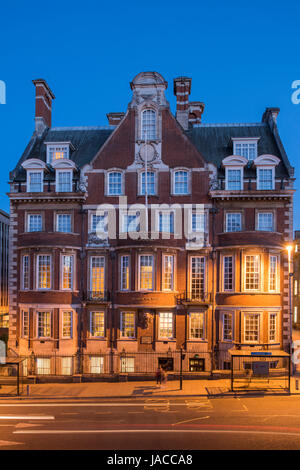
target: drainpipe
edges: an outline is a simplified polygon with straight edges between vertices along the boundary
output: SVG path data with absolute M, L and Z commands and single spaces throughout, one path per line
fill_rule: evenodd
M 215 310 L 215 291 L 216 293 L 215 284 L 215 278 L 216 280 L 215 271 L 215 260 L 216 256 L 215 245 L 215 215 L 220 211 L 216 208 L 214 207 L 210 210 L 210 214 L 211 212 L 213 217 L 212 224 L 212 249 L 211 253 L 212 267 L 212 311 L 211 334 L 211 377 L 213 377 L 213 371 L 215 367 L 214 348 L 215 347 L 214 340 L 214 336 L 215 330 L 214 332 Z
M 111 271 L 112 275 L 111 280 L 111 297 L 110 295 L 111 304 L 110 313 L 111 311 L 110 318 L 110 374 L 112 375 L 114 372 L 114 319 L 115 315 L 114 314 L 115 306 L 114 302 L 115 284 L 115 267 L 116 253 L 114 250 L 109 252 L 111 263 Z

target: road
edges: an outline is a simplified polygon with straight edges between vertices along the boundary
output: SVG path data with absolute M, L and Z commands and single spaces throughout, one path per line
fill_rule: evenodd
M 0 400 L 0 449 L 18 450 L 83 449 L 116 450 L 155 450 L 180 449 L 185 450 L 200 449 L 300 449 L 300 396 L 285 396 L 206 398 L 193 399 L 185 398 L 144 399 L 87 401 L 9 401 Z

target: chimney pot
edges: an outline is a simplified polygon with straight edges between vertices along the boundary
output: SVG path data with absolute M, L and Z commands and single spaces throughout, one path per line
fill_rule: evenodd
M 186 131 L 188 129 L 189 107 L 189 96 L 191 92 L 191 78 L 185 77 L 178 77 L 174 79 L 174 94 L 177 98 L 176 113 L 176 119 Z
M 123 118 L 125 114 L 124 112 L 110 112 L 112 113 L 107 113 L 107 117 L 108 119 L 109 125 L 116 126 L 120 123 Z

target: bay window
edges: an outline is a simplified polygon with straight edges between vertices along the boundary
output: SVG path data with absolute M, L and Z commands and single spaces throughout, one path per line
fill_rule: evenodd
M 174 288 L 174 256 L 172 255 L 163 255 L 163 262 L 162 283 L 162 290 L 167 291 L 172 291 Z
M 194 300 L 198 299 L 202 299 L 204 294 L 205 288 L 205 258 L 200 256 L 194 256 L 190 258 L 190 276 L 191 296 Z
M 37 289 L 43 290 L 46 289 L 51 289 L 51 283 L 52 279 L 51 272 L 51 255 L 38 255 L 37 258 Z
M 154 262 L 153 255 L 140 255 L 139 258 L 139 289 L 142 290 L 153 290 L 153 266 Z
M 260 288 L 260 256 L 258 255 L 246 255 L 244 258 L 244 284 L 245 290 L 259 290 Z
M 100 297 L 104 295 L 105 273 L 105 258 L 102 256 L 92 256 L 90 259 L 90 283 L 91 297 L 96 297 L 94 298 Z

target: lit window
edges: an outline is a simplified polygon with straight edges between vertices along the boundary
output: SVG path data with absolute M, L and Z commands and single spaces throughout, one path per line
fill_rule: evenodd
M 111 172 L 109 173 L 108 174 L 108 195 L 121 195 L 122 193 L 122 174 L 119 172 Z
M 246 255 L 245 258 L 245 290 L 259 290 L 260 284 L 260 256 L 258 255 Z
M 205 213 L 203 212 L 193 212 L 192 215 L 192 231 L 195 232 L 201 232 L 201 233 L 205 232 L 206 228 L 206 220 Z
M 62 258 L 62 289 L 67 290 L 72 290 L 73 288 L 73 273 L 74 257 L 71 255 L 63 255 Z
M 28 255 L 24 255 L 22 259 L 23 259 L 22 264 L 22 287 L 24 290 L 28 290 L 29 288 L 29 257 Z
M 37 288 L 40 289 L 51 289 L 51 256 L 49 255 L 38 255 L 37 258 Z
M 270 342 L 274 342 L 276 341 L 277 323 L 277 314 L 275 313 L 271 313 L 269 316 L 269 340 Z
M 42 215 L 40 214 L 28 214 L 28 225 L 27 223 L 28 232 L 39 232 L 43 230 L 42 225 Z
M 156 193 L 155 188 L 155 173 L 151 171 L 148 171 L 147 174 L 147 194 L 149 195 L 153 195 Z M 145 196 L 146 190 L 145 172 L 142 172 L 140 176 L 141 180 L 141 187 L 140 194 Z
M 90 264 L 90 281 L 91 295 L 92 297 L 96 297 L 103 296 L 104 294 L 104 273 L 105 261 L 104 257 L 91 257 Z
M 125 256 L 121 256 L 120 271 L 121 277 L 121 281 L 120 286 L 121 290 L 129 290 L 129 256 L 127 255 L 123 255 Z
M 204 339 L 204 313 L 202 312 L 193 312 L 191 313 L 190 314 L 190 338 L 193 339 Z
M 22 336 L 24 337 L 28 337 L 29 335 L 29 314 L 28 310 L 23 310 L 22 313 Z
M 36 369 L 37 375 L 49 375 L 50 373 L 50 358 L 37 358 L 36 361 Z
M 59 192 L 72 192 L 72 172 L 70 171 L 58 171 L 57 169 L 56 176 L 56 191 Z
M 141 139 L 144 140 L 156 140 L 156 112 L 150 109 L 149 109 L 142 111 L 142 115 L 141 120 L 142 118 L 141 127 Z
M 296 306 L 294 306 L 294 323 L 297 323 L 298 321 L 298 307 Z
M 230 313 L 224 313 L 223 316 L 223 340 L 226 341 L 232 341 L 232 314 Z
M 190 274 L 191 292 L 191 296 L 194 300 L 203 298 L 205 282 L 205 257 L 195 256 L 197 257 L 191 257 L 190 264 Z
M 90 373 L 95 374 L 100 374 L 104 372 L 104 358 L 100 356 L 91 356 L 90 359 Z
M 71 215 L 69 214 L 57 214 L 57 222 L 56 226 L 57 232 L 61 232 L 70 233 L 71 231 Z
M 124 214 L 123 217 L 122 232 L 126 233 L 133 232 L 139 232 L 140 230 L 140 213 L 138 212 L 134 214 Z
M 134 372 L 134 357 L 121 357 L 121 372 L 123 373 L 127 373 Z
M 173 338 L 173 313 L 171 312 L 163 312 L 159 313 L 159 338 Z
M 299 280 L 295 279 L 294 284 L 294 295 L 298 295 L 298 281 Z
M 135 338 L 135 313 L 133 312 L 122 312 L 120 318 L 121 322 L 120 329 L 120 333 L 122 338 Z
M 28 177 L 27 184 L 27 191 L 30 192 L 43 192 L 43 173 L 40 171 L 33 171 L 35 172 L 28 171 L 27 174 L 27 179 Z
M 188 172 L 183 170 L 179 170 L 179 171 L 174 172 L 174 194 L 177 195 L 181 195 L 188 194 Z
M 90 312 L 90 333 L 92 337 L 101 337 L 103 338 L 105 336 L 104 313 L 103 311 L 98 311 L 96 312 Z
M 71 357 L 65 357 L 61 358 L 61 371 L 62 375 L 72 375 L 73 371 L 73 358 Z
M 140 284 L 139 288 L 142 290 L 153 290 L 153 256 L 151 255 L 140 255 L 139 260 L 139 264 Z
M 232 291 L 233 289 L 233 256 L 224 256 L 223 259 L 223 276 L 224 282 L 223 280 L 224 291 Z
M 237 213 L 233 212 L 234 213 L 226 213 L 226 232 L 232 232 L 241 231 L 242 229 L 242 220 L 241 213 Z
M 171 291 L 174 289 L 174 256 L 172 255 L 163 255 L 163 281 L 162 290 L 166 290 Z
M 259 340 L 259 331 L 260 315 L 258 314 L 249 313 L 245 313 L 244 318 L 244 336 L 245 342 L 258 342 Z
M 242 169 L 230 169 L 226 168 L 226 190 L 242 190 Z
M 274 178 L 273 176 L 274 170 L 269 168 L 266 169 L 258 168 L 257 173 L 258 171 L 258 189 L 261 190 L 270 190 L 274 189 Z
M 272 231 L 274 230 L 273 217 L 273 213 L 271 212 L 259 212 L 258 215 L 258 230 L 265 231 Z
M 270 254 L 269 263 L 269 290 L 272 291 L 277 291 L 277 265 L 278 261 L 277 256 L 271 255 Z
M 256 158 L 257 154 L 257 143 L 255 142 L 235 142 L 234 145 L 234 155 L 237 155 L 242 156 L 249 160 L 253 160 Z
M 37 312 L 38 322 L 38 337 L 41 338 L 50 338 L 52 329 L 51 326 L 51 313 L 52 312 L 48 311 L 39 312 L 41 311 Z
M 47 161 L 48 163 L 52 163 L 56 161 L 57 160 L 64 159 L 68 159 L 69 157 L 69 145 L 52 146 L 48 145 L 47 148 Z
M 159 232 L 170 233 L 174 233 L 174 213 L 172 212 L 160 212 L 159 215 Z
M 72 332 L 73 326 L 73 316 L 72 311 L 63 311 L 62 316 L 62 337 L 64 338 L 68 338 L 68 339 L 72 338 L 73 330 Z

